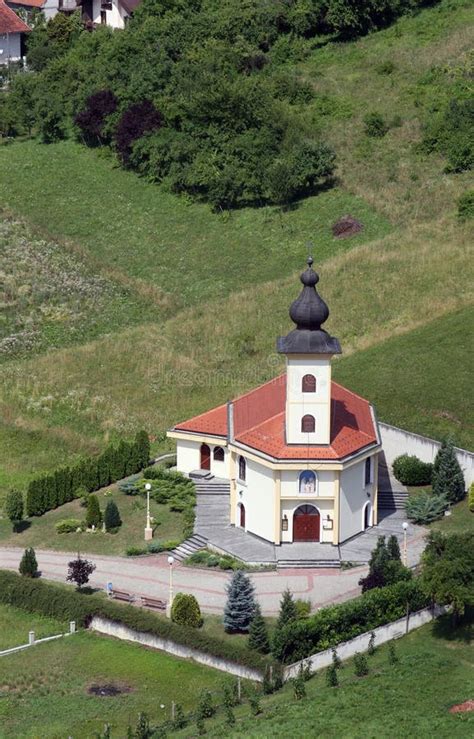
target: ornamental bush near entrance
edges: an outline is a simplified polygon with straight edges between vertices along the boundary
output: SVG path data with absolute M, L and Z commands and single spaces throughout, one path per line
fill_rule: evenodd
M 175 623 L 194 628 L 198 628 L 202 626 L 203 622 L 199 605 L 197 600 L 193 594 L 178 593 L 173 600 L 171 611 L 171 618 Z
M 419 458 L 414 455 L 409 455 L 405 454 L 396 458 L 393 463 L 393 471 L 396 479 L 404 485 L 415 486 L 430 485 L 432 481 L 433 464 L 422 462 Z

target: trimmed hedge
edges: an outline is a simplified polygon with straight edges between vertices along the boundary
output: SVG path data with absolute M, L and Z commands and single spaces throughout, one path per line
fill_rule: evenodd
M 87 595 L 64 586 L 59 586 L 45 581 L 22 578 L 15 573 L 3 570 L 0 574 L 0 602 L 32 612 L 62 620 L 75 620 L 79 626 L 88 626 L 93 616 L 100 616 L 138 631 L 155 635 L 204 652 L 213 656 L 234 662 L 250 668 L 264 671 L 272 660 L 241 646 L 237 647 L 232 643 L 225 640 L 213 637 L 200 630 L 192 629 L 173 622 L 143 609 L 108 600 L 99 594 Z
M 72 467 L 65 467 L 57 469 L 54 473 L 33 479 L 29 484 L 26 495 L 26 510 L 27 516 L 40 516 L 49 510 L 54 509 L 83 495 L 84 489 L 89 493 L 93 492 L 140 470 L 148 464 L 150 452 L 148 436 L 145 431 L 140 431 L 133 442 L 121 441 L 118 446 L 110 445 L 99 456 L 85 458 Z
M 468 506 L 470 511 L 474 513 L 474 481 L 469 488 L 468 499 Z
M 396 458 L 393 463 L 393 471 L 395 476 L 398 481 L 405 485 L 414 486 L 419 486 L 430 485 L 432 481 L 433 465 L 422 461 L 414 455 L 409 455 L 405 454 Z
M 410 611 L 420 610 L 429 604 L 429 600 L 416 579 L 397 583 L 383 588 L 375 588 L 352 600 L 322 609 L 307 619 L 291 622 L 275 632 L 272 647 L 273 656 L 284 663 L 291 663 L 305 658 L 314 653 L 321 651 L 403 617 L 409 605 Z

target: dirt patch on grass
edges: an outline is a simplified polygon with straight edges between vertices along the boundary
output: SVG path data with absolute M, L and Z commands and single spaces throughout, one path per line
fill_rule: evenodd
M 461 704 L 454 705 L 449 709 L 450 713 L 456 714 L 459 713 L 471 712 L 474 711 L 474 699 L 470 699 Z
M 349 215 L 343 215 L 332 227 L 332 233 L 337 238 L 346 238 L 358 233 L 363 229 L 363 224 L 359 221 Z
M 108 683 L 109 684 L 98 685 L 96 684 L 89 686 L 87 693 L 100 697 L 114 697 L 126 693 L 131 693 L 133 689 L 129 686 L 125 685 L 112 684 Z

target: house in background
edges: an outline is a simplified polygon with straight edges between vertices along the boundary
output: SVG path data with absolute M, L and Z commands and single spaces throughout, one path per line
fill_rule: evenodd
M 135 9 L 139 4 L 141 0 L 78 0 L 77 4 L 81 7 L 83 20 L 93 26 L 104 25 L 114 28 L 123 29 L 132 15 Z
M 377 524 L 378 460 L 381 444 L 377 420 L 370 402 L 331 380 L 331 357 L 341 353 L 340 342 L 321 327 L 329 315 L 328 307 L 316 290 L 318 278 L 309 257 L 308 268 L 301 274 L 302 292 L 290 307 L 290 316 L 296 327 L 277 342 L 277 351 L 286 356 L 286 373 L 238 398 L 191 419 L 177 424 L 167 434 L 177 442 L 177 470 L 194 477 L 214 476 L 230 482 L 230 524 L 276 545 L 295 542 L 318 542 L 335 546 Z
M 25 34 L 29 33 L 30 29 L 26 23 L 18 17 L 14 10 L 7 6 L 4 0 L 0 0 L 0 65 L 7 65 L 13 62 L 21 61 L 24 56 L 25 50 Z

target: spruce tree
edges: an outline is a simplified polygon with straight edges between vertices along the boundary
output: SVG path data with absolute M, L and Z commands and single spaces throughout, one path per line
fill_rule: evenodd
M 142 430 L 136 434 L 135 439 L 135 443 L 137 451 L 137 458 L 139 462 L 141 468 L 147 467 L 150 460 L 150 444 L 148 435 L 146 431 Z
M 327 667 L 326 674 L 326 682 L 329 687 L 337 687 L 339 684 L 338 679 L 337 670 L 334 664 L 332 664 Z
M 227 595 L 227 600 L 224 611 L 224 628 L 227 633 L 240 632 L 248 632 L 253 616 L 255 610 L 254 587 L 248 576 L 243 571 L 237 570 L 233 575 L 230 582 L 226 587 Z
M 432 477 L 433 483 L 433 494 L 437 495 L 441 495 L 445 494 L 450 501 L 454 503 L 463 499 L 465 494 L 465 483 L 463 474 L 455 453 L 452 441 L 448 439 L 444 441 L 436 456 L 433 468 L 433 473 Z
M 267 654 L 270 650 L 270 644 L 266 624 L 262 615 L 260 605 L 256 604 L 253 617 L 250 625 L 248 643 L 249 647 L 263 654 Z
M 292 594 L 288 588 L 283 593 L 280 603 L 280 609 L 276 627 L 279 629 L 291 622 L 297 620 L 298 613 L 297 612 L 297 608 Z
M 22 576 L 34 578 L 38 575 L 38 566 L 36 557 L 35 552 L 33 548 L 27 548 L 24 552 L 19 567 L 19 571 Z
M 364 578 L 362 578 L 358 581 L 362 588 L 362 592 L 378 587 L 383 587 L 386 583 L 386 573 L 390 559 L 385 540 L 385 536 L 379 536 L 375 548 L 373 549 L 369 563 L 369 574 Z
M 101 525 L 102 519 L 102 515 L 100 509 L 99 501 L 96 495 L 91 494 L 88 498 L 87 504 L 86 521 L 86 525 L 89 529 L 93 527 L 97 528 Z
M 116 530 L 122 525 L 122 521 L 120 515 L 118 507 L 114 500 L 109 500 L 107 503 L 104 515 L 104 520 L 106 531 L 111 532 Z
M 20 524 L 23 519 L 24 507 L 23 496 L 21 492 L 15 489 L 11 489 L 7 494 L 4 510 L 11 523 L 14 531 L 18 530 Z
M 401 556 L 399 543 L 396 535 L 392 534 L 389 538 L 387 544 L 387 550 L 390 560 L 401 561 Z

